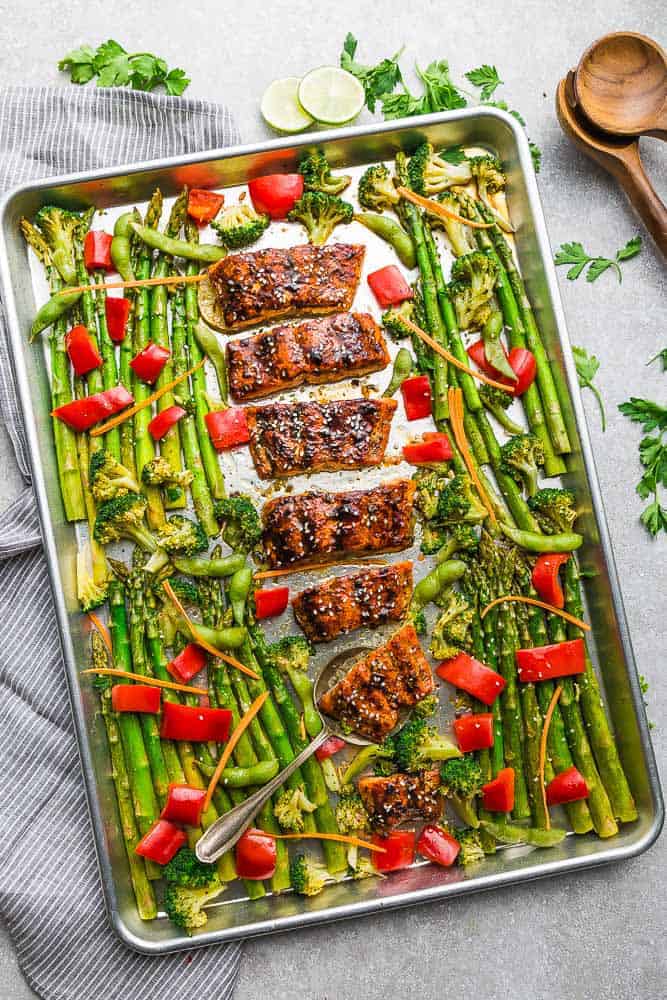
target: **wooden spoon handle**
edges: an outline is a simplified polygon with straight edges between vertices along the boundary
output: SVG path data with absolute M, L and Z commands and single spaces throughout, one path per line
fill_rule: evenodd
M 625 168 L 614 171 L 620 184 L 662 253 L 667 257 L 667 209 L 653 187 L 645 171 L 639 152 L 638 142 L 628 147 L 619 163 Z

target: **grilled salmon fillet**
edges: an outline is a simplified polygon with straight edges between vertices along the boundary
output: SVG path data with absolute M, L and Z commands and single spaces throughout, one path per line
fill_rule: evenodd
M 290 248 L 247 251 L 230 254 L 209 268 L 208 280 L 222 312 L 227 330 L 238 329 L 300 314 L 321 314 L 350 310 L 359 281 L 365 250 L 361 245 L 336 243 L 324 246 L 304 245 Z
M 377 465 L 382 461 L 387 445 L 392 418 L 397 405 L 394 399 L 365 399 L 361 398 L 326 402 L 275 403 L 260 407 L 247 406 L 245 411 L 250 437 L 250 452 L 258 475 L 262 478 L 284 478 L 299 474 L 361 468 Z
M 314 492 L 274 498 L 265 504 L 262 512 L 264 552 L 271 569 L 316 563 L 344 554 L 359 555 L 384 551 L 399 551 L 411 545 L 413 536 L 412 513 L 415 483 L 408 478 L 385 483 L 371 489 L 336 493 Z
M 385 566 L 373 566 L 356 573 L 334 578 L 302 591 L 293 599 L 292 604 L 296 619 L 309 640 L 315 643 L 331 640 L 341 634 L 349 633 L 364 626 L 375 627 L 391 620 L 399 621 L 407 611 L 412 591 L 412 562 L 407 561 Z
M 241 402 L 260 398 L 305 384 L 332 382 L 381 370 L 389 364 L 390 358 L 381 329 L 370 315 L 362 313 L 340 313 L 333 316 L 311 319 L 295 325 L 281 325 L 242 339 L 230 341 L 227 346 L 227 359 L 230 390 L 234 399 Z
M 434 683 L 430 665 L 423 652 L 413 625 L 408 622 L 387 643 L 377 648 L 357 662 L 340 681 L 320 698 L 319 707 L 326 714 L 337 719 L 358 733 L 376 742 L 380 741 L 398 724 L 400 708 L 411 707 L 434 691 Z
M 380 832 L 387 832 L 408 817 L 416 815 L 425 820 L 437 820 L 442 813 L 444 801 L 439 791 L 440 785 L 440 772 L 434 769 L 415 774 L 398 773 L 384 777 L 362 777 L 358 783 L 358 789 L 364 805 L 370 817 L 371 825 Z

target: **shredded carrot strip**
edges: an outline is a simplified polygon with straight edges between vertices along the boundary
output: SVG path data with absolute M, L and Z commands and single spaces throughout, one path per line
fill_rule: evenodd
M 171 682 L 144 675 L 141 675 L 115 668 L 92 668 L 81 671 L 82 674 L 93 674 L 117 677 L 131 680 L 148 685 L 195 695 L 202 697 L 208 697 L 208 692 L 201 688 L 180 684 L 176 682 Z
M 457 359 L 451 352 L 444 348 L 428 334 L 407 317 L 401 320 L 409 327 L 411 331 L 423 341 L 434 351 L 444 358 L 455 367 L 473 377 L 484 383 L 511 394 L 513 391 L 511 387 L 498 381 L 492 379 L 483 374 L 472 369 Z
M 386 849 L 379 846 L 350 835 L 327 833 L 287 833 L 277 834 L 272 832 L 262 831 L 269 837 L 276 839 L 309 839 L 328 840 L 351 844 L 365 848 L 377 852 L 386 853 Z
M 497 605 L 503 602 L 520 602 L 539 607 L 561 617 L 570 623 L 577 626 L 583 630 L 590 631 L 591 626 L 582 620 L 546 602 L 536 599 L 519 595 L 504 595 L 493 600 L 479 613 L 482 620 L 490 610 Z
M 554 711 L 559 698 L 562 692 L 562 685 L 558 685 L 554 692 L 545 715 L 543 727 L 540 741 L 538 773 L 540 786 L 544 807 L 546 819 L 546 828 L 550 830 L 551 826 L 550 815 L 547 802 L 545 783 L 545 771 L 547 740 L 549 730 Z
M 263 570 L 255 573 L 253 578 L 257 580 L 290 575 L 301 572 L 306 572 L 332 568 L 343 566 L 357 567 L 372 566 L 383 566 L 388 564 L 388 561 L 383 559 L 370 559 L 362 562 L 335 561 L 311 564 L 300 567 L 298 566 L 273 570 Z
M 100 635 L 109 653 L 112 654 L 112 645 L 110 635 L 108 630 L 95 613 L 90 612 L 88 616 L 91 622 Z
M 433 215 L 443 218 L 452 219 L 462 224 L 474 229 L 485 229 L 492 228 L 493 224 L 476 222 L 465 218 L 455 213 L 448 209 L 441 203 L 419 195 L 407 188 L 400 186 L 396 190 L 402 197 L 423 209 Z
M 197 283 L 207 278 L 207 270 L 197 275 L 178 276 L 169 276 L 104 283 L 82 285 L 74 287 L 68 286 L 54 294 L 58 295 L 89 291 L 146 287 L 158 285 L 173 285 Z
M 203 366 L 206 359 L 202 358 L 200 362 L 154 392 L 141 402 L 132 406 L 108 420 L 108 421 L 90 431 L 90 437 L 96 437 L 102 435 L 123 422 L 162 397 L 165 393 L 169 392 Z
M 492 521 L 497 521 L 496 516 L 488 496 L 479 478 L 476 467 L 469 448 L 463 425 L 463 408 L 462 393 L 459 388 L 449 388 L 448 393 L 448 399 L 450 415 L 450 421 L 455 439 L 480 498 Z
M 240 721 L 230 737 L 220 757 L 207 789 L 203 808 L 204 812 L 209 808 L 214 791 L 229 759 L 242 734 L 259 711 L 269 695 L 269 691 L 264 691 L 256 698 Z
M 218 648 L 209 643 L 201 637 L 197 631 L 196 627 L 189 617 L 184 607 L 171 587 L 168 581 L 164 581 L 163 587 L 172 602 L 176 607 L 187 622 L 191 634 L 196 644 L 200 646 L 212 655 L 220 659 L 249 676 L 255 680 L 259 680 L 258 674 L 233 657 L 220 651 Z

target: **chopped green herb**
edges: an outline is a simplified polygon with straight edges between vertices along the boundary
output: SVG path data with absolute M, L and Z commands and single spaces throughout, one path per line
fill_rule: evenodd
M 654 402 L 636 397 L 631 399 L 619 405 L 619 410 L 632 421 L 641 424 L 645 436 L 639 444 L 639 457 L 641 464 L 645 470 L 636 488 L 638 494 L 644 501 L 652 497 L 651 501 L 641 514 L 641 521 L 654 538 L 660 531 L 667 531 L 667 510 L 660 501 L 660 488 L 667 488 L 667 445 L 662 438 L 667 430 L 667 408 Z
M 58 64 L 59 71 L 69 72 L 72 83 L 82 85 L 97 77 L 97 85 L 104 88 L 130 86 L 135 90 L 150 91 L 161 85 L 169 95 L 180 96 L 191 82 L 182 69 L 170 70 L 164 60 L 149 53 L 128 53 L 116 40 L 110 39 L 98 46 L 96 51 L 89 46 L 83 46 L 68 53 Z
M 659 358 L 662 366 L 662 372 L 667 371 L 667 347 L 665 347 L 650 359 L 647 363 L 649 366 Z
M 475 87 L 480 88 L 480 98 L 482 102 L 488 101 L 498 86 L 503 83 L 495 66 L 491 66 L 487 64 L 483 65 L 464 74 L 465 76 Z
M 355 59 L 358 41 L 352 34 L 348 33 L 344 41 L 340 57 L 340 67 L 355 76 L 363 86 L 366 99 L 366 105 L 372 113 L 375 109 L 375 104 L 382 96 L 391 93 L 402 80 L 402 76 L 398 62 L 403 50 L 399 50 L 393 57 L 384 59 L 375 66 L 368 66 L 358 63 Z
M 592 256 L 587 253 L 580 242 L 563 243 L 559 248 L 554 258 L 556 265 L 572 265 L 567 272 L 567 278 L 572 281 L 577 279 L 587 267 L 586 279 L 590 284 L 610 268 L 614 268 L 619 278 L 619 283 L 622 282 L 622 274 L 619 262 L 630 260 L 640 252 L 643 241 L 639 235 L 629 240 L 624 247 L 617 251 L 614 259 L 601 256 Z
M 579 384 L 583 388 L 589 388 L 592 392 L 597 400 L 600 411 L 602 428 L 603 432 L 606 430 L 606 418 L 603 400 L 599 391 L 593 382 L 601 364 L 595 355 L 589 354 L 583 347 L 573 346 L 572 348 Z

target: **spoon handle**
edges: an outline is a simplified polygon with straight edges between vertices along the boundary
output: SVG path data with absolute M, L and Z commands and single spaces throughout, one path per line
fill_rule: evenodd
M 323 744 L 330 734 L 326 725 L 319 734 L 281 771 L 270 781 L 218 819 L 207 829 L 196 845 L 196 856 L 204 863 L 212 863 L 228 850 L 232 848 L 260 809 L 271 796 L 298 768 L 310 756 Z
M 667 258 L 667 208 L 653 187 L 646 173 L 640 156 L 638 142 L 634 142 L 627 150 L 622 159 L 625 170 L 621 170 L 616 173 L 617 179 L 661 251 Z

